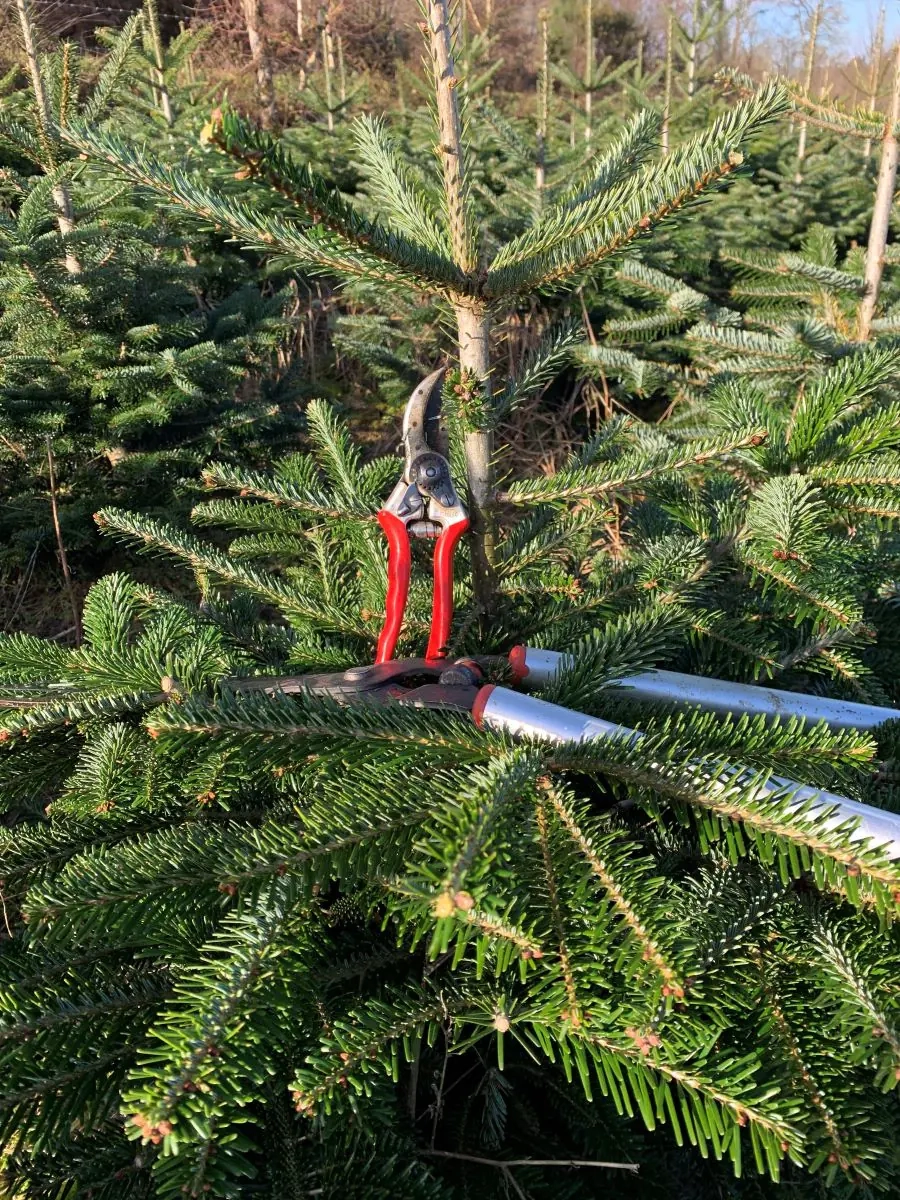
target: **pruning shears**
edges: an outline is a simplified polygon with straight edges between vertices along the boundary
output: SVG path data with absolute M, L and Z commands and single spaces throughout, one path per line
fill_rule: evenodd
M 469 526 L 467 512 L 455 488 L 447 456 L 447 434 L 441 423 L 443 369 L 436 370 L 418 385 L 405 407 L 401 444 L 404 457 L 403 474 L 376 517 L 388 540 L 388 584 L 385 621 L 378 640 L 375 665 L 354 667 L 344 672 L 267 681 L 267 690 L 326 695 L 343 705 L 397 705 L 432 709 L 467 717 L 477 725 L 519 738 L 556 745 L 613 740 L 635 745 L 645 736 L 638 730 L 572 710 L 518 690 L 547 683 L 569 660 L 567 655 L 517 646 L 504 658 L 490 656 L 447 661 L 453 610 L 453 559 L 459 539 Z M 660 671 L 648 671 L 622 678 L 618 688 L 644 699 L 719 712 L 747 712 L 825 722 L 833 728 L 873 728 L 899 711 Z M 723 769 L 716 781 L 726 786 L 752 782 L 759 796 L 788 797 L 789 807 L 801 816 L 814 812 L 830 827 L 845 831 L 856 825 L 853 837 L 884 848 L 890 858 L 900 859 L 900 818 L 896 815 L 778 775 L 759 780 L 749 768 L 737 765 Z M 412 538 L 436 538 L 433 560 L 434 593 L 430 635 L 425 657 L 392 661 L 404 618 L 410 583 Z M 498 668 L 517 690 L 486 681 L 485 668 Z M 700 760 L 695 765 L 702 779 L 706 769 Z
M 388 584 L 385 621 L 377 644 L 376 665 L 392 660 L 405 615 L 411 572 L 411 538 L 436 538 L 433 559 L 433 604 L 430 634 L 425 657 L 427 662 L 439 662 L 447 657 L 453 610 L 453 562 L 457 543 L 469 526 L 467 511 L 453 484 L 447 453 L 447 435 L 441 421 L 443 369 L 438 369 L 421 382 L 413 392 L 405 408 L 402 429 L 403 471 L 400 479 L 376 517 L 388 540 Z

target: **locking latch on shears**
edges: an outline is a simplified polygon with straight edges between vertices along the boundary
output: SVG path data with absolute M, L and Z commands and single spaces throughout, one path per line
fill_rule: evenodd
M 433 607 L 426 661 L 440 661 L 447 656 L 453 610 L 453 563 L 456 545 L 469 526 L 467 512 L 453 484 L 447 455 L 447 436 L 441 422 L 442 385 L 444 372 L 442 368 L 432 373 L 416 388 L 406 406 L 402 428 L 403 474 L 377 516 L 388 542 L 388 585 L 385 622 L 377 644 L 376 661 L 377 665 L 393 659 L 405 612 L 411 580 L 411 538 L 436 539 L 433 557 Z

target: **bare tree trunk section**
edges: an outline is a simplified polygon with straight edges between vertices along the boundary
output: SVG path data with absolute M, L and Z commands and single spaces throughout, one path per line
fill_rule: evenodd
M 687 94 L 689 100 L 693 100 L 696 89 L 698 45 L 698 38 L 700 19 L 700 0 L 693 0 L 689 49 L 687 67 Z
M 549 12 L 545 7 L 538 12 L 540 44 L 539 66 L 537 71 L 538 101 L 537 141 L 535 179 L 539 207 L 543 207 L 543 195 L 546 184 L 546 141 L 548 132 L 550 75 L 549 68 Z
M 871 51 L 872 59 L 870 69 L 868 95 L 867 96 L 869 109 L 874 110 L 877 104 L 878 88 L 881 72 L 881 64 L 883 49 L 886 11 L 883 4 L 880 9 Z M 872 139 L 867 137 L 864 149 L 864 160 L 868 163 L 871 157 L 872 149 Z
M 804 93 L 808 95 L 811 89 L 819 27 L 822 13 L 822 0 L 818 0 L 812 16 L 806 60 L 806 65 L 804 79 Z M 801 184 L 803 179 L 802 166 L 806 154 L 807 134 L 808 125 L 804 118 L 800 123 L 797 152 L 797 168 L 795 176 L 795 184 Z
M 459 108 L 456 90 L 458 82 L 453 64 L 447 0 L 428 0 L 427 15 L 434 77 L 442 166 L 453 259 L 460 269 L 471 276 L 478 268 L 477 246 L 466 203 L 465 169 Z M 488 613 L 495 586 L 495 491 L 493 434 L 482 419 L 465 433 L 470 539 L 475 597 L 483 613 Z M 470 393 L 470 403 L 490 415 L 491 395 L 490 370 L 490 317 L 486 307 L 472 297 L 461 297 L 454 306 L 458 329 L 459 355 L 463 389 Z
M 319 10 L 319 20 L 325 93 L 327 127 L 330 132 L 334 132 L 335 125 L 334 116 L 333 83 L 333 75 L 335 64 L 333 42 L 330 24 L 330 15 L 327 7 L 323 6 Z
M 52 129 L 53 122 L 49 101 L 41 70 L 35 34 L 35 26 L 28 0 L 16 0 L 23 40 L 39 121 L 42 127 L 47 147 L 53 147 L 55 139 Z M 51 191 L 57 214 L 57 226 L 64 238 L 75 230 L 74 211 L 68 186 L 65 181 L 60 181 Z M 67 272 L 72 275 L 80 274 L 82 269 L 80 262 L 74 253 L 66 250 L 64 261 Z M 56 163 L 52 161 L 46 165 L 51 170 L 55 169 Z
M 585 129 L 584 133 L 585 141 L 590 142 L 592 138 L 592 87 L 595 63 L 593 29 L 593 9 L 592 0 L 586 0 L 585 7 L 585 58 L 584 81 L 585 90 L 584 101 Z
M 346 105 L 347 99 L 347 81 L 342 37 L 339 34 L 336 39 L 339 80 L 339 93 L 342 106 Z
M 252 61 L 256 73 L 260 123 L 264 128 L 269 129 L 275 124 L 276 118 L 275 96 L 272 69 L 265 32 L 264 17 L 261 0 L 241 0 Z
M 670 3 L 668 10 L 667 21 L 664 94 L 663 110 L 660 131 L 660 143 L 663 156 L 668 156 L 670 148 L 670 119 L 672 94 L 674 39 L 674 14 Z
M 298 40 L 302 42 L 304 35 L 304 0 L 296 0 L 295 6 L 296 20 L 296 29 Z
M 47 435 L 46 440 L 51 510 L 59 557 L 66 590 L 73 616 L 76 645 L 82 645 L 82 630 L 81 617 L 74 588 L 60 523 L 57 500 L 57 486 L 55 472 L 55 465 L 51 437 Z
M 897 126 L 900 121 L 900 41 L 897 43 L 891 101 L 882 142 L 880 165 L 866 254 L 865 273 L 866 292 L 859 306 L 857 339 L 861 341 L 868 340 L 877 304 L 884 265 L 884 257 L 889 231 L 890 217 L 896 186 L 899 160 Z
M 161 113 L 167 125 L 171 127 L 174 123 L 174 118 L 171 100 L 165 79 L 165 56 L 160 27 L 158 10 L 156 0 L 146 0 L 145 9 L 148 33 L 154 60 L 155 91 Z

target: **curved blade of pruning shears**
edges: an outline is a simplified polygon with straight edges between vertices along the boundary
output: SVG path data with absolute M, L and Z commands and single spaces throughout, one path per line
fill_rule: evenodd
M 402 437 L 407 467 L 418 457 L 433 451 L 446 456 L 448 439 L 442 420 L 442 388 L 445 370 L 441 367 L 424 379 L 415 389 L 405 407 L 402 428 Z

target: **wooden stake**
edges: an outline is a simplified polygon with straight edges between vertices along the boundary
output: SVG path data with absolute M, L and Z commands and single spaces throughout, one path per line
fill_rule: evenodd
M 897 126 L 900 121 L 900 40 L 898 40 L 895 57 L 891 104 L 884 130 L 878 179 L 866 253 L 865 276 L 866 292 L 859 306 L 857 339 L 861 341 L 868 340 L 877 303 L 884 266 L 884 257 L 889 231 L 890 218 L 897 178 L 899 153 L 898 148 Z
M 466 275 L 474 275 L 478 268 L 477 231 L 472 227 L 466 202 L 465 164 L 455 70 L 451 50 L 448 0 L 427 0 L 428 29 L 433 68 L 440 143 L 438 147 L 442 165 L 453 261 Z M 470 533 L 474 591 L 482 613 L 488 613 L 495 586 L 495 494 L 493 430 L 475 427 L 465 433 Z M 460 297 L 454 305 L 458 331 L 459 359 L 464 387 L 473 389 L 473 400 L 489 412 L 492 393 L 490 379 L 490 316 L 486 304 L 474 297 Z
M 58 511 L 55 466 L 51 438 L 47 434 L 46 443 L 49 475 L 51 510 L 61 567 L 65 585 L 73 616 L 76 646 L 82 644 L 82 631 L 81 618 L 75 593 L 62 534 Z

